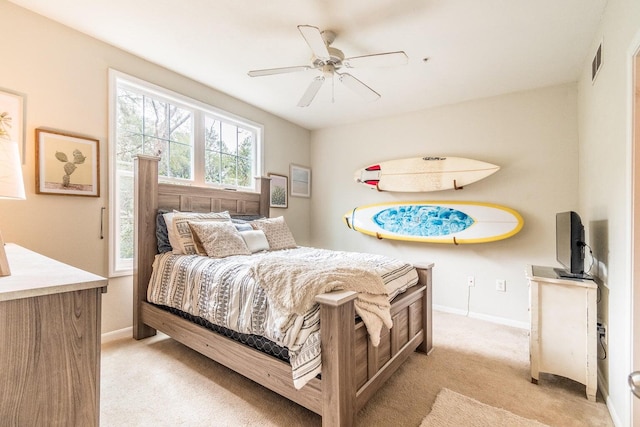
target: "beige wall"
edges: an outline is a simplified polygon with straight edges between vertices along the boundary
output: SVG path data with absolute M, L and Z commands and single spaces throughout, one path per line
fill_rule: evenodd
M 528 287 L 524 275 L 525 264 L 555 265 L 555 212 L 578 208 L 578 146 L 576 92 L 573 84 L 483 99 L 374 121 L 312 132 L 311 156 L 313 164 L 312 236 L 314 245 L 340 249 L 375 252 L 417 261 L 434 261 L 434 305 L 466 314 L 468 297 L 467 276 L 474 276 L 476 285 L 471 291 L 468 308 L 471 315 L 520 326 L 528 326 Z M 525 225 L 520 233 L 504 241 L 472 245 L 425 244 L 379 240 L 347 229 L 341 218 L 345 212 L 360 205 L 393 200 L 460 200 L 490 202 L 514 208 L 524 217 Z M 433 193 L 380 193 L 353 183 L 353 171 L 368 164 L 388 159 L 421 156 L 425 155 L 460 156 L 489 162 L 501 166 L 501 171 L 460 191 L 450 190 Z M 497 279 L 507 279 L 507 293 L 496 292 L 495 288 Z
M 587 225 L 587 234 L 598 262 L 598 276 L 602 279 L 601 293 L 603 297 L 599 307 L 599 316 L 608 324 L 608 357 L 599 363 L 600 385 L 604 390 L 611 413 L 618 425 L 631 425 L 630 412 L 631 395 L 626 384 L 627 375 L 631 372 L 631 266 L 630 262 L 631 232 L 630 223 L 631 201 L 631 102 L 633 98 L 631 49 L 640 47 L 640 2 L 633 0 L 609 0 L 598 34 L 594 36 L 591 52 L 586 61 L 579 84 L 580 182 L 580 210 Z M 591 60 L 598 44 L 603 41 L 602 67 L 595 83 L 591 82 Z
M 309 131 L 226 95 L 11 4 L 4 0 L 0 0 L 0 39 L 3 40 L 0 71 L 0 87 L 26 94 L 26 161 L 23 168 L 27 197 L 27 201 L 0 201 L 0 228 L 6 240 L 83 269 L 102 275 L 107 275 L 107 238 L 100 239 L 100 217 L 102 207 L 108 207 L 108 69 L 112 68 L 183 94 L 264 125 L 265 151 L 265 173 L 276 172 L 288 175 L 289 162 L 309 165 Z M 46 127 L 99 139 L 101 160 L 101 197 L 97 198 L 43 195 L 35 195 L 35 152 L 34 129 L 38 127 Z M 103 305 L 103 331 L 114 331 L 131 325 L 131 276 L 111 280 Z M 303 244 L 309 241 L 309 199 L 291 198 L 288 209 L 272 209 L 272 216 L 284 215 L 298 241 Z

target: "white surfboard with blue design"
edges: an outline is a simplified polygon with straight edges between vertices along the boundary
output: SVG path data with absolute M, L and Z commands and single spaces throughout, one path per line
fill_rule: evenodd
M 346 213 L 343 218 L 348 227 L 356 231 L 383 239 L 438 243 L 462 244 L 491 242 L 508 238 L 516 234 L 522 229 L 524 222 L 520 214 L 511 208 L 489 203 L 460 201 L 421 201 L 417 202 L 396 202 L 375 204 L 358 207 Z

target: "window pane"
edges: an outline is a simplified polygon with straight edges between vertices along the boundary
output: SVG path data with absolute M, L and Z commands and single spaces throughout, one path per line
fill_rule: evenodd
M 169 135 L 168 128 L 168 113 L 167 104 L 161 101 L 146 96 L 144 99 L 144 132 L 145 136 L 153 136 L 165 139 L 168 139 Z
M 142 148 L 143 144 L 143 138 L 142 134 L 123 132 L 117 129 L 117 136 L 116 161 L 133 162 L 133 157 L 139 153 L 143 152 Z
M 221 132 L 220 130 L 221 122 L 212 118 L 207 116 L 205 120 L 205 150 L 221 151 L 220 143 L 221 145 L 220 136 Z
M 222 152 L 228 154 L 236 155 L 237 153 L 238 138 L 237 127 L 234 125 L 226 123 L 222 123 Z
M 221 174 L 221 183 L 235 186 L 237 181 L 236 178 L 237 171 L 236 160 L 237 158 L 234 156 L 223 154 L 221 156 L 221 163 L 222 167 Z
M 253 185 L 252 163 L 249 159 L 238 157 L 237 186 L 249 187 Z
M 142 111 L 143 99 L 142 95 L 136 93 L 125 89 L 120 88 L 117 93 L 117 128 L 124 133 L 142 134 Z
M 190 141 L 192 132 L 192 115 L 190 111 L 169 104 L 169 124 L 170 138 L 177 141 L 188 142 Z
M 190 142 L 186 144 L 173 141 L 169 143 L 169 151 L 168 155 L 170 168 L 170 176 L 173 177 L 187 179 L 191 179 L 192 175 L 192 151 Z
M 221 184 L 220 174 L 221 168 L 220 164 L 221 160 L 221 156 L 220 153 L 213 152 L 207 151 L 205 154 L 205 183 Z
M 253 132 L 251 132 L 245 129 L 239 128 L 238 131 L 238 136 L 239 144 L 238 155 L 244 157 L 251 158 L 252 156 L 254 145 L 254 136 Z
M 132 174 L 122 173 L 117 174 L 118 180 L 119 199 L 117 204 L 118 206 L 118 227 L 120 236 L 119 255 L 120 259 L 132 259 L 133 257 L 133 205 L 134 201 L 133 178 Z

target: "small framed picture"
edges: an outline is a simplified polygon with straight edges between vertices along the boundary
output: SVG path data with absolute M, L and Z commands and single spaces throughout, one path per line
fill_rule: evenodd
M 41 194 L 68 195 L 80 196 L 99 197 L 100 193 L 99 184 L 100 171 L 99 152 L 99 140 L 90 138 L 42 129 L 36 129 L 36 193 Z
M 267 174 L 271 178 L 270 185 L 270 207 L 277 208 L 287 208 L 288 206 L 287 190 L 288 186 L 288 177 L 283 175 L 275 174 Z
M 294 164 L 290 164 L 290 169 L 291 185 L 290 192 L 291 196 L 298 197 L 307 197 L 307 198 L 311 196 L 311 169 L 307 167 Z
M 23 165 L 25 162 L 25 107 L 25 96 L 5 89 L 0 89 L 0 139 L 4 139 L 16 142 L 19 148 Z

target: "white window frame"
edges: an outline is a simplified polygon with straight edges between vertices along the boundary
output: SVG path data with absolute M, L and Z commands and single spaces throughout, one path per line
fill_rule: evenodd
M 114 277 L 131 275 L 133 271 L 133 260 L 121 259 L 119 255 L 119 247 L 120 241 L 117 233 L 119 229 L 119 202 L 116 176 L 126 172 L 117 169 L 116 158 L 116 110 L 117 90 L 120 85 L 125 85 L 156 98 L 187 108 L 193 112 L 194 141 L 192 161 L 192 180 L 173 178 L 162 178 L 162 182 L 171 182 L 187 185 L 217 188 L 230 188 L 234 186 L 205 183 L 204 158 L 204 130 L 205 116 L 210 115 L 255 133 L 255 156 L 252 167 L 256 177 L 262 176 L 264 160 L 263 139 L 264 129 L 262 125 L 207 104 L 113 69 L 109 69 L 109 221 L 109 277 Z M 259 191 L 257 180 L 254 180 L 253 187 L 237 187 L 244 191 Z

